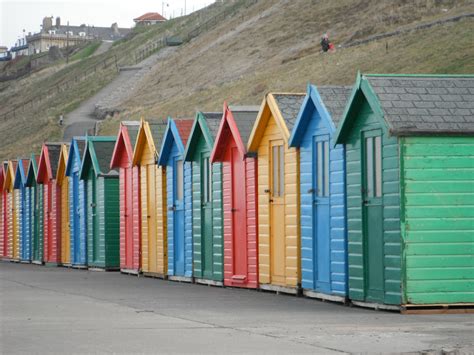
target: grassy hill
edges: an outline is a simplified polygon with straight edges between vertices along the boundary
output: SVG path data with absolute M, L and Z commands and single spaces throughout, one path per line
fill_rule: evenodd
M 300 0 L 292 1 L 260 0 L 250 7 L 246 7 L 251 1 L 227 1 L 205 10 L 170 22 L 163 26 L 154 26 L 134 32 L 134 36 L 113 46 L 109 52 L 67 65 L 60 64 L 4 87 L 0 86 L 0 158 L 17 156 L 38 148 L 43 140 L 61 138 L 61 132 L 55 123 L 60 111 L 68 112 L 115 77 L 115 66 L 108 67 L 75 84 L 71 89 L 54 94 L 42 103 L 30 108 L 26 105 L 24 114 L 17 114 L 16 118 L 2 119 L 2 113 L 26 101 L 39 92 L 54 91 L 58 82 L 69 80 L 107 59 L 113 61 L 116 55 L 119 65 L 134 64 L 133 54 L 163 35 L 184 34 L 209 18 L 230 8 L 234 15 L 223 19 L 215 26 L 182 46 L 153 69 L 150 74 L 135 90 L 133 97 L 120 106 L 125 110 L 118 118 L 108 119 L 101 125 L 101 134 L 116 134 L 120 119 L 161 118 L 168 116 L 188 116 L 198 110 L 219 110 L 224 100 L 234 104 L 260 104 L 264 93 L 268 91 L 287 91 L 304 92 L 308 82 L 323 84 L 352 84 L 357 71 L 377 73 L 474 73 L 474 20 L 469 18 L 349 48 L 338 48 L 335 53 L 323 54 L 320 50 L 319 41 L 322 34 L 327 31 L 336 46 L 396 29 L 411 28 L 416 24 L 447 18 L 474 11 L 471 0 L 398 0 L 388 1 L 366 0 Z

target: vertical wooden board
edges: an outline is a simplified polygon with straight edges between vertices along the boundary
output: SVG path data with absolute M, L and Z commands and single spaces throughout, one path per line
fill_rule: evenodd
M 133 238 L 134 244 L 136 247 L 133 257 L 133 263 L 138 270 L 142 269 L 141 257 L 142 255 L 141 246 L 142 248 L 141 237 L 141 205 L 140 207 L 141 200 L 140 177 L 140 167 L 135 165 L 132 169 L 132 210 Z
M 93 199 L 92 180 L 89 179 L 85 181 L 87 194 L 87 233 L 85 233 L 87 240 L 86 244 L 87 248 L 87 254 L 88 266 L 95 266 L 97 261 L 94 258 L 94 252 L 93 254 L 94 246 L 94 230 L 93 226 L 91 206 Z
M 258 244 L 259 274 L 259 284 L 268 284 L 271 282 L 270 273 L 270 256 L 269 252 L 270 248 L 269 208 L 268 194 L 264 191 L 269 188 L 269 179 L 268 172 L 269 168 L 268 143 L 268 139 L 259 146 L 258 155 L 258 206 L 258 225 L 259 237 Z
M 86 265 L 88 264 L 88 247 L 87 249 L 88 241 L 88 202 L 88 194 L 87 183 L 83 180 L 79 180 L 79 192 L 78 190 L 79 197 L 79 207 L 78 205 L 80 215 L 79 222 L 80 227 L 79 230 L 79 243 L 78 241 L 79 249 L 79 264 Z
M 330 156 L 331 161 L 330 180 L 330 215 L 331 219 L 330 226 L 331 250 L 331 289 L 334 294 L 342 296 L 346 296 L 347 292 L 346 272 L 347 264 L 347 248 L 346 230 L 345 181 L 345 160 L 344 147 L 339 144 L 335 149 L 331 149 Z M 330 146 L 334 146 L 334 142 L 331 137 Z
M 258 247 L 259 242 L 258 219 L 257 199 L 258 193 L 257 158 L 246 158 L 246 184 L 247 192 L 246 190 L 247 212 L 247 232 L 248 254 L 248 275 L 249 279 L 248 286 L 254 288 L 258 287 L 259 276 L 258 271 L 259 260 Z
M 212 166 L 212 197 L 213 219 L 213 279 L 217 281 L 223 281 L 223 194 L 222 167 L 222 163 L 214 163 Z
M 13 259 L 20 260 L 20 237 L 21 233 L 20 216 L 20 201 L 19 190 L 14 190 L 12 191 L 14 203 L 13 222 L 13 249 Z
M 155 184 L 156 218 L 156 244 L 157 248 L 156 257 L 156 266 L 158 274 L 166 275 L 167 271 L 167 256 L 165 223 L 166 211 L 165 198 L 166 178 L 164 174 L 163 168 L 157 166 L 155 167 L 156 171 L 155 176 L 156 181 Z
M 200 156 L 205 142 L 202 135 L 200 141 L 195 150 L 194 155 L 197 159 L 188 163 L 193 165 L 192 174 L 192 214 L 193 248 L 193 275 L 198 278 L 203 278 L 203 264 L 204 260 L 202 258 L 203 239 L 202 222 L 203 224 L 201 213 L 202 209 L 201 172 L 202 169 Z
M 120 236 L 120 269 L 127 269 L 129 265 L 127 265 L 126 251 L 127 241 L 126 221 L 127 207 L 126 205 L 127 201 L 126 181 L 127 177 L 127 169 L 119 166 L 119 198 L 120 220 L 119 232 Z
M 156 217 L 156 171 L 156 164 L 147 164 L 147 203 L 147 211 L 148 233 L 148 255 L 149 271 L 156 273 L 157 271 L 157 240 Z
M 193 227 L 192 214 L 193 214 L 192 207 L 192 166 L 190 162 L 184 162 L 184 193 L 185 232 L 185 277 L 193 277 L 193 238 L 192 231 Z
M 119 180 L 116 176 L 112 178 L 102 178 L 104 195 L 104 208 L 103 212 L 104 218 L 104 239 L 105 241 L 106 267 L 116 269 L 120 267 L 120 239 L 119 234 L 120 222 L 119 199 Z
M 167 213 L 167 234 L 168 256 L 168 275 L 175 276 L 174 263 L 174 222 L 174 213 Z M 173 167 L 169 161 L 166 170 L 166 197 L 167 209 L 173 206 Z
M 71 242 L 70 225 L 69 202 L 69 193 L 68 195 L 69 187 L 69 180 L 66 178 L 64 178 L 61 188 L 62 199 L 61 204 L 61 214 L 62 218 L 61 222 L 62 230 L 62 242 L 63 256 L 62 258 L 65 263 L 69 264 L 71 261 L 70 246 Z
M 474 230 L 474 216 L 465 212 L 471 208 L 474 199 L 472 163 L 474 155 L 474 137 L 407 137 L 402 139 L 401 147 L 402 181 L 402 232 L 404 243 L 404 279 L 405 302 L 413 304 L 454 303 L 474 303 L 474 294 L 472 286 L 474 282 L 474 256 L 472 249 Z M 440 171 L 445 176 L 444 180 L 438 179 Z M 465 289 L 466 285 L 471 285 L 470 289 Z
M 300 175 L 299 168 L 299 152 L 294 148 L 289 148 L 285 143 L 285 212 L 286 218 L 285 222 L 286 266 L 286 273 L 285 277 L 287 286 L 292 287 L 296 287 L 301 283 L 300 262 L 300 220 L 299 216 L 300 212 L 299 201 L 299 179 Z
M 224 252 L 224 284 L 230 286 L 233 284 L 232 279 L 234 267 L 233 264 L 233 243 L 232 216 L 231 207 L 232 209 L 232 189 L 234 188 L 232 185 L 232 169 L 230 156 L 231 152 L 231 148 L 226 148 L 225 158 L 223 161 L 223 226 Z
M 149 265 L 149 247 L 148 249 L 149 240 L 148 221 L 147 216 L 148 210 L 147 212 L 148 197 L 147 174 L 148 170 L 146 165 L 142 165 L 144 166 L 140 166 L 140 193 L 141 197 L 140 201 L 141 207 L 141 258 L 142 270 L 145 272 L 150 272 Z
M 109 257 L 107 246 L 107 238 L 106 217 L 106 207 L 109 208 L 110 207 L 105 205 L 107 204 L 105 191 L 106 183 L 104 177 L 100 176 L 96 178 L 96 202 L 97 206 L 96 211 L 97 216 L 96 219 L 97 223 L 96 230 L 97 230 L 94 241 L 96 250 L 97 263 L 96 266 L 99 267 L 104 268 L 108 266 Z

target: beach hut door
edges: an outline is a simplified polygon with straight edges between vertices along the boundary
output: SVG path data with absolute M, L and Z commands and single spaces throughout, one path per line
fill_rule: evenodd
M 92 254 L 93 262 L 98 262 L 100 255 L 100 240 L 98 230 L 97 202 L 96 185 L 97 182 L 94 175 L 94 174 L 91 168 L 90 171 L 89 179 L 91 186 L 91 193 L 90 195 L 92 200 L 90 204 L 91 212 L 91 217 L 92 242 L 93 252 Z
M 365 286 L 366 301 L 383 302 L 384 287 L 383 230 L 382 171 L 382 139 L 380 130 L 363 131 L 363 147 L 362 151 L 363 159 L 363 186 L 362 190 L 363 200 L 363 230 L 364 236 L 363 240 L 364 246 L 363 250 L 364 254 Z
M 231 148 L 232 183 L 232 187 L 231 191 L 232 195 L 232 202 L 231 211 L 232 215 L 233 257 L 233 276 L 238 280 L 245 280 L 247 276 L 247 236 L 246 229 L 247 225 L 246 221 L 245 186 L 245 161 L 243 160 L 237 147 L 235 146 Z
M 72 243 L 74 244 L 74 248 L 73 262 L 79 262 L 80 258 L 80 225 L 79 226 L 80 220 L 80 212 L 79 189 L 79 177 L 77 173 L 72 174 L 72 189 L 73 193 L 72 194 L 73 201 L 72 205 L 74 210 L 73 213 L 73 239 Z
M 182 158 L 175 158 L 173 168 L 173 179 L 174 185 L 173 198 L 174 202 L 173 209 L 174 254 L 174 265 L 175 275 L 184 275 L 185 269 L 185 258 L 184 223 L 184 164 Z
M 284 142 L 281 140 L 270 141 L 270 227 L 271 279 L 271 284 L 281 285 L 285 285 L 285 222 L 284 193 L 285 193 L 284 174 Z
M 313 199 L 313 237 L 314 249 L 313 260 L 315 267 L 315 284 L 317 290 L 328 292 L 330 291 L 330 207 L 329 203 L 330 185 L 329 176 L 330 178 L 330 165 L 329 136 L 325 135 L 319 135 L 315 137 L 313 153 Z
M 202 264 L 203 277 L 208 279 L 212 278 L 212 270 L 213 260 L 212 249 L 213 249 L 212 236 L 212 173 L 209 153 L 203 153 L 201 156 L 201 194 L 202 198 L 201 203 L 201 228 L 202 234 L 201 238 L 202 242 L 201 258 Z
M 129 169 L 125 169 L 124 174 L 125 180 L 123 185 L 125 190 L 124 193 L 125 200 L 123 205 L 125 217 L 125 266 L 128 270 L 133 268 L 133 254 L 134 250 L 133 239 L 133 199 L 132 195 L 133 191 L 132 182 L 132 170 L 130 167 Z

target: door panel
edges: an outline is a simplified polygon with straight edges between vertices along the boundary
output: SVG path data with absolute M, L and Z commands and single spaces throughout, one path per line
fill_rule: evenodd
M 98 262 L 100 254 L 99 252 L 100 248 L 100 239 L 98 233 L 98 224 L 97 207 L 96 180 L 93 172 L 90 168 L 89 180 L 91 189 L 91 194 L 90 194 L 92 201 L 90 202 L 91 214 L 91 219 L 92 227 L 91 225 L 92 235 L 92 244 L 93 248 L 92 252 L 93 262 Z
M 74 249 L 73 262 L 78 263 L 80 260 L 80 224 L 79 226 L 80 220 L 80 212 L 79 189 L 79 180 L 78 176 L 75 172 L 72 176 L 73 181 L 73 185 L 72 189 L 73 193 L 72 195 L 73 199 L 73 205 L 74 209 L 73 214 L 73 237 Z
M 184 168 L 183 161 L 180 157 L 175 157 L 173 163 L 173 197 L 174 201 L 173 210 L 174 218 L 173 218 L 174 252 L 174 263 L 175 275 L 184 276 L 185 268 L 185 252 L 184 229 Z
M 317 290 L 328 292 L 330 291 L 330 231 L 330 201 L 329 197 L 330 193 L 330 168 L 329 135 L 319 135 L 314 137 L 313 154 L 313 206 L 313 242 L 314 248 L 313 261 L 315 269 L 314 274 L 315 278 L 314 282 Z
M 201 177 L 201 241 L 202 269 L 204 278 L 212 278 L 213 262 L 213 257 L 212 250 L 213 249 L 212 236 L 212 174 L 211 170 L 210 157 L 209 153 L 202 153 L 200 161 Z
M 147 166 L 147 211 L 148 233 L 148 264 L 150 272 L 156 272 L 157 267 L 156 262 L 157 262 L 156 239 L 156 219 L 153 217 L 156 212 L 156 201 L 155 197 L 156 189 L 155 185 L 156 179 L 155 174 L 156 170 L 156 166 L 152 164 Z
M 124 209 L 124 221 L 125 225 L 124 227 L 125 239 L 125 268 L 129 269 L 133 268 L 133 252 L 134 247 L 133 242 L 132 211 L 131 206 L 132 202 L 131 169 L 124 169 L 124 191 L 122 192 L 124 197 L 124 201 L 123 205 Z
M 270 202 L 270 224 L 271 280 L 271 284 L 281 285 L 285 285 L 285 268 L 286 264 L 285 241 L 285 219 L 284 196 L 284 142 L 280 140 L 270 142 Z
M 363 162 L 363 211 L 364 253 L 366 300 L 377 302 L 383 302 L 384 294 L 384 275 L 383 210 L 382 187 L 382 155 L 381 130 L 371 131 L 363 132 L 363 144 L 362 148 Z
M 237 147 L 232 147 L 231 150 L 232 187 L 231 185 L 232 203 L 231 210 L 232 214 L 233 266 L 233 275 L 243 276 L 247 276 L 247 254 L 248 250 L 247 245 L 247 236 L 246 229 L 247 225 L 246 220 L 246 214 L 245 195 L 246 191 L 245 184 L 245 161 L 243 160 Z

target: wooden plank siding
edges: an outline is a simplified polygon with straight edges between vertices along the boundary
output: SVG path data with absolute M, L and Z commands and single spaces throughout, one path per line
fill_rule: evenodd
M 204 247 L 204 242 L 203 238 L 212 238 L 212 255 L 207 257 L 212 257 L 212 273 L 211 280 L 218 281 L 223 281 L 223 235 L 222 188 L 222 163 L 216 163 L 212 164 L 212 174 L 211 179 L 212 189 L 211 193 L 212 213 L 212 236 L 204 236 L 202 229 L 203 222 L 201 217 L 202 205 L 201 156 L 202 153 L 211 153 L 203 134 L 201 134 L 197 143 L 193 150 L 192 173 L 192 210 L 193 252 L 194 276 L 198 278 L 205 278 L 203 272 L 203 259 L 202 251 Z
M 316 277 L 317 269 L 327 267 L 319 263 L 315 256 L 316 243 L 314 230 L 316 223 L 313 210 L 314 202 L 313 182 L 315 178 L 313 175 L 314 171 L 314 148 L 315 136 L 325 135 L 329 137 L 329 227 L 329 245 L 330 253 L 329 258 L 330 262 L 329 267 L 329 290 L 319 290 L 325 293 L 329 293 L 341 296 L 346 296 L 346 242 L 345 199 L 345 151 L 342 145 L 334 146 L 334 140 L 328 128 L 317 111 L 315 110 L 306 128 L 306 132 L 300 144 L 300 165 L 301 217 L 301 258 L 302 288 L 316 290 Z
M 347 196 L 348 254 L 349 264 L 348 268 L 349 276 L 349 295 L 351 299 L 365 301 L 364 245 L 362 213 L 362 181 L 361 160 L 362 156 L 361 147 L 361 130 L 384 129 L 366 100 L 362 99 L 354 118 L 352 129 L 346 140 L 346 162 L 347 180 L 346 184 Z M 400 226 L 400 205 L 398 141 L 396 137 L 389 137 L 383 133 L 382 138 L 382 177 L 383 211 L 384 265 L 381 265 L 384 277 L 384 304 L 401 304 L 401 249 Z
M 284 184 L 285 190 L 284 196 L 285 226 L 285 258 L 279 262 L 284 263 L 285 275 L 285 285 L 279 286 L 298 287 L 300 280 L 300 254 L 299 225 L 299 155 L 297 150 L 293 148 L 288 148 L 288 144 L 284 142 L 284 176 L 285 180 Z M 280 129 L 272 116 L 269 120 L 259 144 L 258 153 L 258 215 L 259 221 L 258 225 L 259 231 L 259 280 L 260 284 L 272 284 L 271 273 L 271 257 L 270 253 L 271 247 L 270 214 L 269 194 L 265 191 L 270 187 L 269 164 L 270 141 L 275 140 L 282 140 L 282 134 Z
M 474 190 L 473 186 L 474 172 L 474 137 L 405 137 L 401 140 L 402 162 L 402 179 L 403 201 L 402 235 L 405 245 L 403 257 L 405 266 L 404 295 L 404 302 L 412 304 L 461 303 L 474 303 Z
M 183 168 L 184 172 L 184 233 L 184 275 L 179 275 L 175 269 L 175 254 L 174 231 L 174 213 L 170 212 L 167 213 L 167 224 L 168 264 L 168 276 L 176 276 L 193 277 L 193 222 L 192 218 L 193 214 L 192 207 L 192 164 L 189 162 L 184 162 Z M 174 143 L 168 155 L 166 166 L 166 208 L 168 209 L 174 205 L 174 179 L 173 181 L 174 169 L 173 162 L 175 157 L 182 157 L 182 154 Z M 172 132 L 166 131 L 170 134 Z

